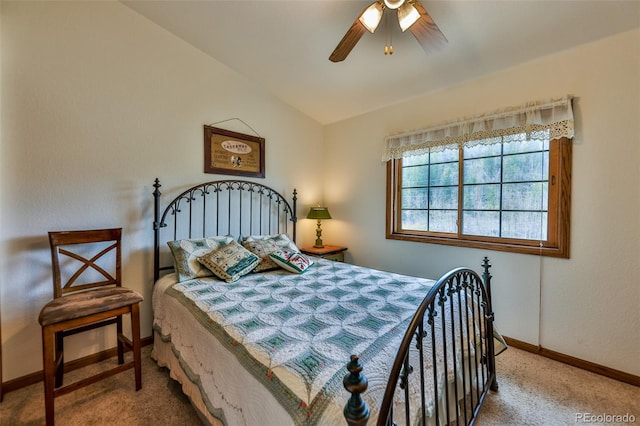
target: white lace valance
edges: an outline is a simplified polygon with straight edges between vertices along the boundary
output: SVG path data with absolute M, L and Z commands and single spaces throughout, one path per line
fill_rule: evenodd
M 530 102 L 523 106 L 510 108 L 459 120 L 430 128 L 422 129 L 386 137 L 386 150 L 383 156 L 383 161 L 421 154 L 430 151 L 443 149 L 448 145 L 466 145 L 498 143 L 504 140 L 558 139 L 562 137 L 573 138 L 574 134 L 574 124 L 571 100 L 572 96 L 566 96 L 562 98 L 543 102 Z

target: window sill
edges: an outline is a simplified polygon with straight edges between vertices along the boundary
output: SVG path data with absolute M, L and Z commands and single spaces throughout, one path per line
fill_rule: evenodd
M 559 247 L 517 244 L 518 243 L 484 241 L 474 240 L 469 237 L 465 238 L 455 238 L 432 236 L 428 236 L 405 233 L 387 233 L 386 238 L 388 239 L 408 241 L 423 243 L 444 245 L 500 251 L 524 254 L 528 254 L 562 258 L 569 258 L 569 252 L 568 248 L 563 250 Z

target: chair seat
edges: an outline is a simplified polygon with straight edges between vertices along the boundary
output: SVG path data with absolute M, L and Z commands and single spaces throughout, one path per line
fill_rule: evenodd
M 80 292 L 61 297 L 55 298 L 43 307 L 39 315 L 39 321 L 42 326 L 58 323 L 69 320 L 80 318 L 142 302 L 143 298 L 138 292 L 122 287 L 106 287 L 97 289 Z

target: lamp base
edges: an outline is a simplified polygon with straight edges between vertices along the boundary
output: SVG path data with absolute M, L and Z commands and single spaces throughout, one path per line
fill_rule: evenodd
M 317 221 L 316 238 L 317 236 L 314 246 L 314 248 L 322 248 L 324 247 L 323 242 L 321 238 L 322 233 L 321 226 L 321 221 L 319 218 Z

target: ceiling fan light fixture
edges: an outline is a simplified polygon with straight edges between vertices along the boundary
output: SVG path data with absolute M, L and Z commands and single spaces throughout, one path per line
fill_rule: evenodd
M 416 8 L 412 5 L 406 2 L 401 6 L 399 7 L 397 12 L 398 20 L 400 27 L 403 32 L 407 30 L 410 27 L 420 18 L 420 14 Z
M 384 4 L 390 9 L 397 9 L 405 3 L 405 0 L 384 0 Z
M 383 8 L 382 4 L 378 0 L 376 2 L 370 5 L 362 14 L 359 19 L 360 21 L 365 27 L 369 32 L 374 33 L 381 20 L 383 12 Z
M 361 11 L 329 57 L 330 62 L 340 62 L 346 59 L 348 55 L 367 31 L 374 32 L 380 23 L 386 8 L 395 9 L 402 31 L 409 30 L 419 43 L 425 52 L 429 54 L 443 46 L 447 39 L 424 8 L 419 0 L 375 0 Z M 387 25 L 387 35 L 386 48 L 387 54 L 392 54 L 391 31 Z

